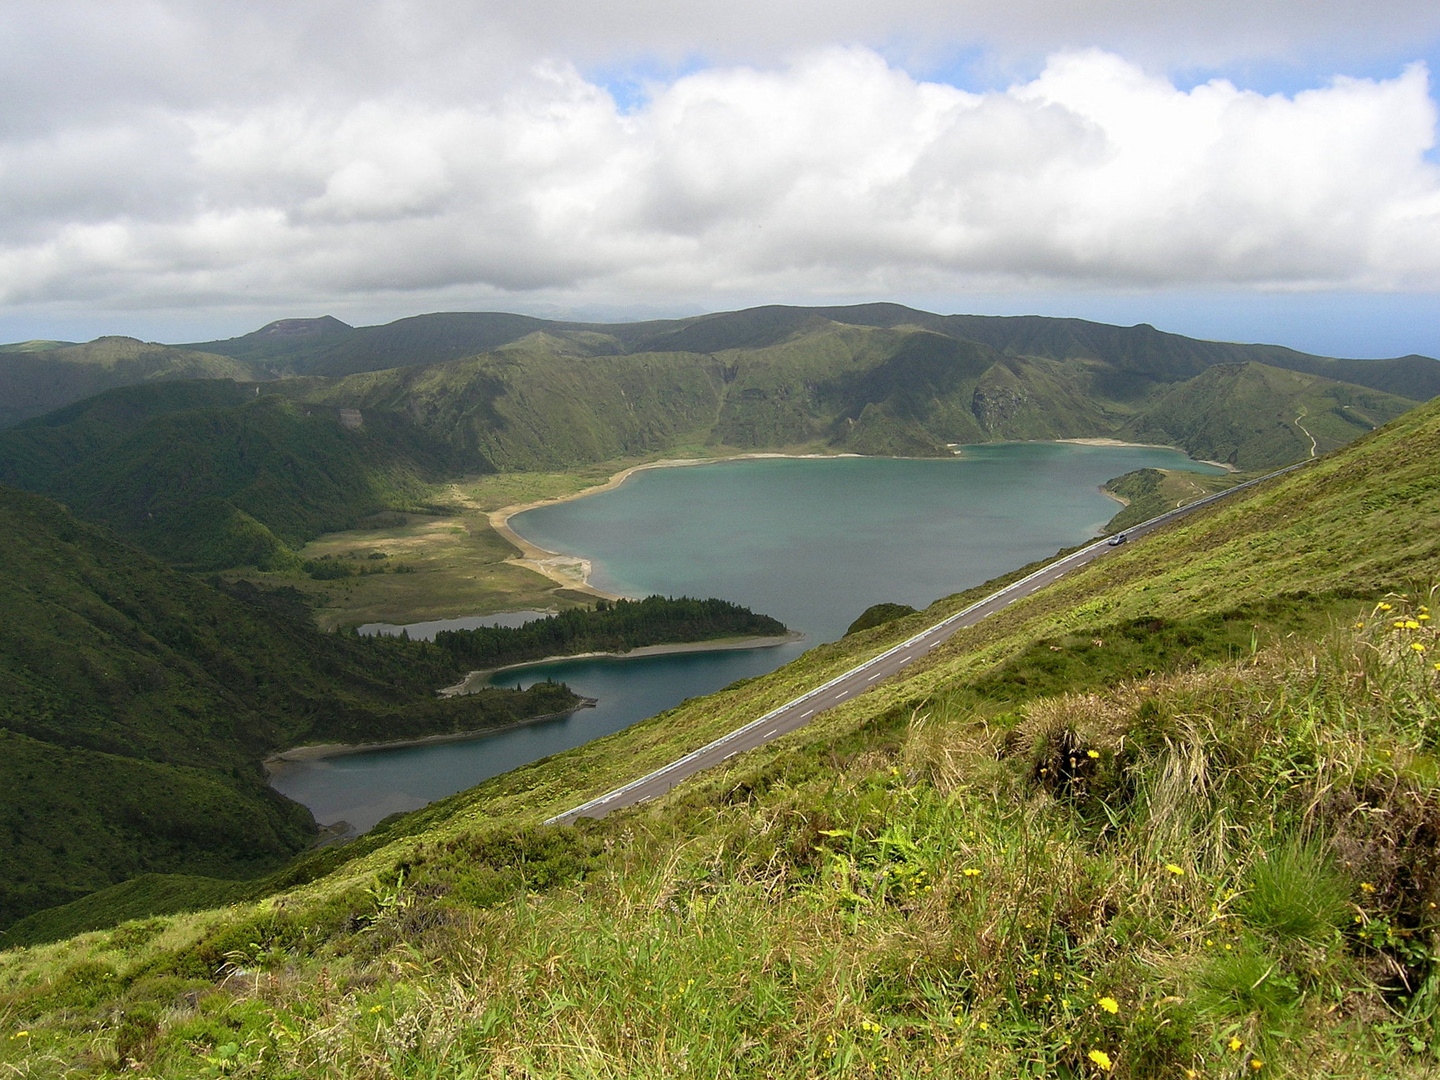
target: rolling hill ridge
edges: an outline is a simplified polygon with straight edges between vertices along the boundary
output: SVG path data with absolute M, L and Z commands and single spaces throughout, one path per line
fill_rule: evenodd
M 154 346 L 171 359 L 164 380 L 182 370 L 184 356 L 236 366 L 210 385 L 150 379 L 0 431 L 0 479 L 61 499 L 80 515 L 115 527 L 150 551 L 186 568 L 294 567 L 297 547 L 322 532 L 348 528 L 374 512 L 424 508 L 436 483 L 465 474 L 564 469 L 696 450 L 713 453 L 777 449 L 907 456 L 946 456 L 957 443 L 1103 437 L 1175 445 L 1194 456 L 1257 472 L 1322 453 L 1398 416 L 1424 396 L 1440 393 L 1440 363 L 1419 357 L 1371 361 L 1328 360 L 1274 347 L 1201 342 L 1143 327 L 1121 328 L 1073 320 L 930 315 L 893 304 L 843 308 L 766 307 L 679 320 L 614 325 L 562 323 L 488 312 L 418 316 L 381 327 L 353 328 L 333 319 L 282 320 L 245 337 L 184 349 Z M 89 355 L 88 371 L 142 347 L 102 343 L 21 354 L 32 359 Z M 264 373 L 268 382 L 236 382 L 248 373 Z
M 0 485 L 0 538 L 8 561 L 0 582 L 0 902 L 0 929 L 21 916 L 146 872 L 206 874 L 223 878 L 247 877 L 273 869 L 312 842 L 316 828 L 307 810 L 274 794 L 258 764 L 267 753 L 307 742 L 374 741 L 485 727 L 573 707 L 578 699 L 558 684 L 440 701 L 433 692 L 464 671 L 450 654 L 419 642 L 321 633 L 297 595 L 200 580 L 142 554 L 41 497 Z

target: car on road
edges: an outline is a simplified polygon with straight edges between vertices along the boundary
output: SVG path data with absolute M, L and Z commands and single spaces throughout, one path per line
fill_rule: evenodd
M 1128 536 L 1124 533 L 1119 533 L 1108 541 L 1109 546 L 1114 547 L 1119 546 L 1128 542 Z

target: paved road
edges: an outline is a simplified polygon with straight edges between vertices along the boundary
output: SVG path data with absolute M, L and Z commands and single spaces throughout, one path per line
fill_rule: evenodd
M 1033 593 L 1080 566 L 1124 548 L 1104 538 L 1074 552 L 1013 583 L 854 668 L 666 766 L 547 820 L 546 824 L 568 824 L 581 817 L 599 818 L 618 808 L 637 804 L 665 793 L 690 776 L 805 725 L 814 715 L 859 695 L 929 653 L 962 628 L 974 626 L 984 618 Z M 1303 462 L 1241 484 L 1166 513 L 1124 531 L 1129 543 L 1179 518 L 1254 485 L 1310 463 Z

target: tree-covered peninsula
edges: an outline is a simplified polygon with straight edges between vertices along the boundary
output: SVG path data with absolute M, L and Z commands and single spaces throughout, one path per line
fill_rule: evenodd
M 656 595 L 639 600 L 598 601 L 593 609 L 577 608 L 515 627 L 492 627 L 438 632 L 434 643 L 461 664 L 478 669 L 493 669 L 553 657 L 596 653 L 623 654 L 635 649 L 678 643 L 714 642 L 725 639 L 774 638 L 790 633 L 782 622 L 721 599 L 668 598 Z

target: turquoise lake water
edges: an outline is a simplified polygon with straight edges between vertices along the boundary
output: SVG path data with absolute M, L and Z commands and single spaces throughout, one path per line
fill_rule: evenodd
M 866 607 L 885 600 L 920 607 L 1095 536 L 1119 507 L 1098 489 L 1107 480 L 1143 466 L 1219 472 L 1168 449 L 1028 443 L 965 447 L 956 459 L 762 459 L 640 471 L 611 491 L 526 512 L 510 520 L 517 532 L 543 548 L 591 558 L 593 585 L 622 595 L 718 596 L 773 616 L 807 636 L 802 642 L 769 649 L 620 660 L 562 662 L 496 678 L 509 686 L 553 678 L 600 703 L 566 718 L 470 741 L 365 753 L 288 766 L 272 780 L 277 789 L 308 806 L 323 824 L 343 819 L 362 832 L 389 813 L 413 809 L 546 755 L 576 746 L 739 679 L 769 672 L 820 641 L 837 639 Z

